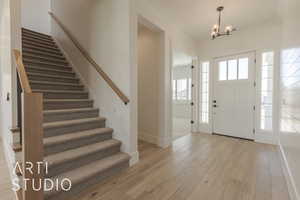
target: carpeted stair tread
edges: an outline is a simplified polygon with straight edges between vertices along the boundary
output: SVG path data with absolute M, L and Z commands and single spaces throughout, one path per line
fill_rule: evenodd
M 44 37 L 40 35 L 31 34 L 26 32 L 23 32 L 22 35 L 22 40 L 31 39 L 35 39 L 39 41 L 52 42 L 54 42 L 53 38 Z
M 39 76 L 44 77 L 55 78 L 59 78 L 72 80 L 76 80 L 76 81 L 80 79 L 76 77 L 72 77 L 60 75 L 43 74 L 40 73 L 28 72 L 28 74 L 27 72 L 28 76 Z
M 58 56 L 59 53 L 55 53 L 47 52 L 40 51 L 27 48 L 23 48 L 23 53 L 29 53 L 33 55 L 48 56 L 53 57 L 59 59 L 66 59 L 60 52 L 60 56 L 59 54 Z
M 58 49 L 50 49 L 45 47 L 41 47 L 35 46 L 28 44 L 24 43 L 23 45 L 22 43 L 22 49 L 23 47 L 24 51 L 28 49 L 30 49 L 36 51 L 44 52 L 58 55 L 63 55 L 61 51 Z
M 68 109 L 52 110 L 44 110 L 44 114 L 52 114 L 67 113 L 71 113 L 69 114 L 78 112 L 91 111 L 99 111 L 99 109 L 95 108 L 80 108 L 78 109 Z
M 68 63 L 65 59 L 64 57 L 60 58 L 53 58 L 46 56 L 39 55 L 26 52 L 23 52 L 23 57 L 26 59 L 30 59 L 28 58 L 29 56 L 31 60 L 41 59 L 46 60 L 48 61 L 46 62 L 54 62 L 54 63 L 58 62 L 59 63 L 63 63 L 67 65 Z M 42 61 L 45 62 L 47 61 Z
M 61 64 L 53 62 L 42 61 L 34 59 L 29 59 L 25 57 L 24 56 L 23 61 L 25 64 L 26 66 L 26 63 L 33 63 L 43 65 L 55 66 L 64 67 L 68 66 L 68 64 L 66 61 L 63 65 L 63 63 Z
M 26 36 L 21 39 L 24 41 L 25 41 L 37 43 L 45 45 L 56 46 L 55 42 L 53 40 L 51 41 L 41 39 L 37 39 L 33 37 L 26 37 Z
M 62 126 L 68 126 L 80 124 L 85 123 L 92 122 L 103 121 L 107 120 L 103 117 L 97 117 L 95 118 L 78 119 L 76 120 L 70 120 L 55 122 L 44 123 L 43 126 L 45 129 L 54 128 Z
M 78 148 L 58 153 L 45 157 L 45 160 L 48 164 L 50 169 L 53 165 L 58 165 L 58 164 L 66 162 L 77 159 L 81 157 L 89 155 L 95 152 L 97 152 L 108 149 L 108 148 L 121 145 L 121 142 L 117 140 L 114 139 L 103 141 L 100 142 L 88 145 Z
M 65 68 L 69 68 L 65 66 L 64 68 L 63 66 L 61 70 L 53 69 L 38 67 L 33 66 L 29 65 L 27 65 L 25 64 L 26 69 L 34 69 L 43 71 L 47 72 L 48 71 L 52 72 L 56 72 L 60 73 L 59 72 L 68 74 L 73 75 L 74 75 L 76 74 L 72 71 L 62 70 Z M 28 72 L 31 73 L 33 72 Z M 58 76 L 60 76 L 59 74 Z
M 78 91 L 62 90 L 31 90 L 35 93 L 55 93 L 70 94 L 86 94 L 89 92 L 83 91 Z
M 65 135 L 56 136 L 47 138 L 44 139 L 44 146 L 51 146 L 76 140 L 83 138 L 90 137 L 96 135 L 110 133 L 114 132 L 113 131 L 113 129 L 109 128 L 99 128 L 97 129 L 93 129 L 84 131 L 76 132 Z
M 49 85 L 53 85 L 68 86 L 79 86 L 83 87 L 83 86 L 82 84 L 78 84 L 74 83 L 76 84 L 68 83 L 57 82 L 41 81 L 34 81 L 30 80 L 30 83 L 38 84 Z
M 45 109 L 43 113 L 44 115 L 44 122 L 51 122 L 63 120 L 71 120 L 87 118 L 95 117 L 99 116 L 99 109 L 90 107 L 85 107 L 81 108 L 65 108 L 53 110 L 47 110 Z
M 56 51 L 60 51 L 57 46 L 51 45 L 47 45 L 36 42 L 34 42 L 23 40 L 22 43 L 24 45 L 26 45 L 26 47 L 30 47 L 30 46 L 34 47 L 38 47 L 44 49 L 48 49 Z
M 52 98 L 54 99 L 48 99 L 44 98 L 44 110 L 57 110 L 66 109 L 85 108 L 92 108 L 93 106 L 94 101 L 90 99 L 87 98 L 83 99 L 71 99 L 73 98 L 65 99 L 58 99 Z
M 60 180 L 60 181 L 66 178 L 70 178 L 72 185 L 76 185 L 82 183 L 91 178 L 101 173 L 105 173 L 105 171 L 124 162 L 129 162 L 130 157 L 128 154 L 120 152 L 112 156 L 99 160 L 98 160 L 87 165 L 85 165 L 81 167 L 67 172 L 55 177 L 52 177 L 53 180 Z M 56 193 L 56 191 L 45 192 L 46 198 L 46 199 L 53 194 L 50 193 Z M 67 185 L 66 188 L 68 188 Z
M 51 36 L 44 33 L 37 32 L 26 28 L 21 27 L 23 28 L 21 29 L 23 34 L 24 32 L 27 33 L 37 35 L 48 38 L 53 38 Z
M 22 36 L 22 40 L 25 39 L 23 40 L 30 39 L 34 39 L 38 41 L 53 42 L 54 42 L 53 38 L 49 37 L 51 38 L 43 37 L 41 37 L 37 35 L 31 34 L 24 32 Z
M 81 101 L 93 102 L 93 100 L 89 99 L 45 99 L 44 97 L 43 101 L 46 102 L 63 102 L 61 103 L 66 102 L 83 102 Z
M 36 51 L 28 50 L 27 51 L 23 51 L 23 56 L 32 57 L 46 59 L 57 61 L 65 61 L 66 63 L 66 59 L 65 57 L 61 55 L 62 56 L 57 55 L 53 55 L 48 53 L 46 55 L 42 55 L 41 56 L 40 51 Z M 53 56 L 54 57 L 49 57 L 49 56 Z

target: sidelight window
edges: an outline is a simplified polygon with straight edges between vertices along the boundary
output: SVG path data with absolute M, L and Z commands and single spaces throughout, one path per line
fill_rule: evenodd
M 262 58 L 261 77 L 261 107 L 260 112 L 261 110 L 260 117 L 260 128 L 264 130 L 272 130 L 272 125 L 273 125 L 272 121 L 273 117 L 273 79 L 274 59 L 274 52 L 266 52 L 262 54 Z
M 204 123 L 209 123 L 209 67 L 210 63 L 208 62 L 203 62 L 200 67 L 201 67 L 200 71 L 201 83 L 201 100 L 200 107 L 201 111 L 200 114 L 201 122 Z

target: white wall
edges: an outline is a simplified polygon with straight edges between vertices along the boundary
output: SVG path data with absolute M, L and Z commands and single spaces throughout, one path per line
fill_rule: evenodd
M 139 24 L 138 29 L 138 135 L 139 139 L 152 143 L 157 144 L 159 140 L 159 125 L 158 121 L 159 117 L 159 72 L 163 68 L 162 64 L 163 56 L 162 58 L 163 48 L 161 34 L 160 32 L 152 30 L 143 25 Z
M 88 62 L 83 57 L 73 45 L 55 22 L 52 22 L 52 35 L 64 49 L 90 90 L 91 98 L 95 100 L 95 107 L 100 107 L 100 114 L 107 118 L 107 126 L 114 128 L 114 137 L 122 141 L 122 151 L 129 153 L 136 162 L 138 156 L 137 151 L 137 142 L 136 103 L 135 88 L 132 87 L 132 68 L 135 68 L 132 61 L 131 36 L 129 31 L 131 27 L 130 21 L 131 17 L 130 9 L 131 3 L 127 0 L 122 1 L 114 0 L 100 0 L 96 1 L 74 0 L 51 0 L 51 6 L 52 12 L 61 20 L 88 52 L 117 85 L 129 98 L 131 102 L 126 106 L 104 81 Z
M 135 0 L 136 7 L 137 13 L 153 23 L 159 27 L 166 32 L 168 39 L 170 40 L 172 53 L 172 62 L 174 66 L 178 65 L 182 65 L 191 63 L 192 58 L 197 57 L 197 45 L 196 41 L 188 35 L 184 33 L 184 31 L 179 29 L 177 25 L 176 26 L 176 21 L 174 21 L 165 17 L 163 12 L 157 13 L 157 10 L 152 6 L 151 1 L 145 0 Z
M 47 34 L 51 33 L 50 32 L 50 18 L 48 13 L 50 10 L 50 1 L 52 0 L 22 0 L 21 3 L 22 3 L 22 7 L 21 11 L 22 15 L 22 27 L 30 29 L 39 32 Z
M 273 50 L 277 53 L 279 51 L 281 38 L 281 26 L 280 22 L 276 22 L 269 24 L 265 24 L 262 26 L 254 27 L 247 29 L 241 30 L 234 32 L 232 36 L 226 37 L 221 38 L 213 40 L 208 39 L 199 43 L 199 61 L 202 62 L 206 61 L 210 61 L 210 67 L 212 70 L 214 66 L 213 64 L 214 58 L 254 51 L 256 52 L 257 64 L 256 68 L 258 74 L 261 66 L 260 58 L 263 51 Z M 267 133 L 260 131 L 258 126 L 256 125 L 257 132 L 256 133 L 255 140 L 258 142 L 270 143 L 274 143 L 276 135 L 272 132 Z M 209 125 L 199 123 L 198 126 L 200 132 L 212 132 L 212 126 L 211 122 Z M 212 94 L 212 90 L 213 78 L 211 72 L 210 77 L 210 103 L 211 104 Z M 275 74 L 278 74 L 279 69 L 279 65 L 278 60 L 276 60 L 275 67 Z M 274 122 L 276 122 L 278 110 L 275 108 L 274 115 L 275 119 Z M 275 97 L 277 97 L 278 88 L 275 86 Z M 198 66 L 195 73 L 198 74 L 199 72 L 199 68 Z M 210 113 L 210 123 L 212 120 L 212 113 Z M 276 102 L 274 102 L 274 107 L 276 108 Z M 199 122 L 199 118 L 195 121 Z M 199 83 L 199 77 L 197 81 Z M 258 82 L 261 80 L 255 80 Z M 275 80 L 275 84 L 276 82 L 279 80 Z M 278 127 L 274 127 L 274 131 L 275 129 Z M 211 109 L 212 105 L 210 105 Z
M 17 116 L 16 109 L 16 69 L 14 61 L 14 57 L 12 54 L 12 49 L 20 49 L 21 44 L 20 23 L 20 0 L 2 0 L 0 3 L 0 70 L 0 120 L 1 124 L 0 129 L 0 133 L 2 140 L 4 148 L 5 155 L 8 163 L 9 170 L 12 177 L 12 170 L 15 159 L 14 153 L 12 149 L 13 138 L 10 129 L 16 125 L 16 120 Z M 8 93 L 10 98 L 7 102 L 7 95 Z

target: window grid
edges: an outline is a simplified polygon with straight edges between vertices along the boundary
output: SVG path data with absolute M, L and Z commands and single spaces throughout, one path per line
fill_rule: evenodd
M 243 80 L 247 80 L 248 78 L 249 63 L 249 59 L 247 58 L 238 58 L 240 59 L 235 59 L 225 60 L 219 62 L 219 81 L 228 81 Z
M 261 99 L 260 120 L 260 128 L 263 130 L 272 130 L 273 122 L 272 123 L 273 115 L 273 80 L 274 60 L 274 52 L 266 52 L 262 54 L 262 58 L 261 77 Z
M 209 62 L 203 62 L 201 66 L 201 122 L 204 123 L 208 124 L 209 122 Z

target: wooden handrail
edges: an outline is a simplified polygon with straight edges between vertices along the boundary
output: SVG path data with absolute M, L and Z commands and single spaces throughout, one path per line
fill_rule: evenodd
M 13 50 L 15 57 L 17 66 L 17 70 L 21 86 L 24 93 L 32 93 L 32 90 L 29 83 L 28 77 L 26 73 L 24 65 L 22 60 L 22 56 L 20 51 L 16 49 Z
M 110 78 L 101 68 L 89 54 L 80 44 L 71 33 L 60 21 L 52 12 L 49 12 L 50 15 L 54 20 L 61 28 L 65 33 L 78 49 L 87 60 L 95 69 L 106 82 L 119 97 L 125 104 L 126 106 L 129 102 L 129 100 L 125 95 Z

